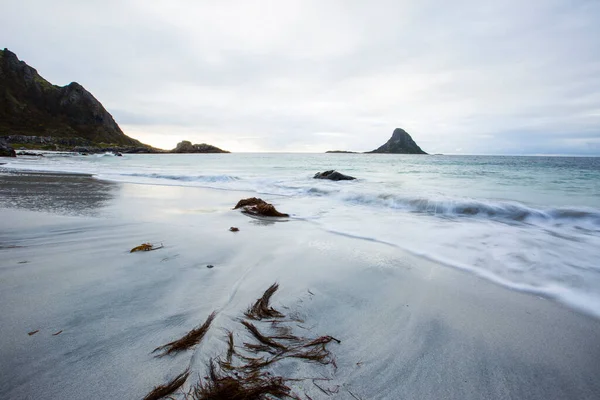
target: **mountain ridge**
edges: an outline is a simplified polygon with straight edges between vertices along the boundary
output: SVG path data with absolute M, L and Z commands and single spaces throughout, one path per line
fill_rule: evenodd
M 152 148 L 124 134 L 111 115 L 93 95 L 77 82 L 72 82 L 64 86 L 53 85 L 41 76 L 37 70 L 18 58 L 16 54 L 5 48 L 0 51 L 0 136 L 28 136 L 60 138 L 78 138 L 91 144 L 100 144 L 126 146 L 150 149 Z

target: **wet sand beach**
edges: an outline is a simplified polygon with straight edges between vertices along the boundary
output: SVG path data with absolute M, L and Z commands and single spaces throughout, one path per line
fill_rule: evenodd
M 183 390 L 205 373 L 207 360 L 226 351 L 223 329 L 236 329 L 238 318 L 267 287 L 278 281 L 280 288 L 273 298 L 274 307 L 299 315 L 307 335 L 329 334 L 342 342 L 330 347 L 337 360 L 335 370 L 304 362 L 284 371 L 289 378 L 326 377 L 325 387 L 335 389 L 327 396 L 310 379 L 289 383 L 296 394 L 317 399 L 600 399 L 600 321 L 547 298 L 507 289 L 468 273 L 443 266 L 382 243 L 344 236 L 318 229 L 312 222 L 294 217 L 293 199 L 273 196 L 264 198 L 293 217 L 275 221 L 250 218 L 230 208 L 250 193 L 175 186 L 160 186 L 105 182 L 84 175 L 3 173 L 0 177 L 0 369 L 0 399 L 136 399 L 190 367 L 192 372 Z M 213 310 L 218 314 L 204 339 L 193 349 L 174 356 L 156 357 L 151 351 L 200 325 Z M 129 249 L 146 242 L 165 245 L 161 250 L 129 254 Z M 228 231 L 234 225 L 240 232 Z

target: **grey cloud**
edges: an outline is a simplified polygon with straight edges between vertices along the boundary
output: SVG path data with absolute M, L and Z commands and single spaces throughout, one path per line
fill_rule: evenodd
M 546 153 L 599 154 L 600 117 L 600 3 L 593 1 L 548 0 L 488 2 L 460 0 L 448 3 L 436 1 L 330 1 L 249 2 L 141 1 L 80 2 L 60 0 L 53 2 L 27 0 L 10 5 L 0 16 L 0 35 L 8 47 L 57 85 L 77 80 L 98 97 L 128 133 L 157 146 L 172 147 L 183 135 L 230 144 L 231 150 L 322 151 L 332 146 L 367 151 L 386 141 L 394 127 L 405 127 L 427 151 L 449 153 L 460 147 L 463 153 Z

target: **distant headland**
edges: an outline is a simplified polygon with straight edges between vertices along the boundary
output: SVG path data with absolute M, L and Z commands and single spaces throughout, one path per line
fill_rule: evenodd
M 224 153 L 228 152 L 211 145 L 203 144 L 197 145 L 183 140 L 173 151 L 158 149 L 125 135 L 111 115 L 97 99 L 79 83 L 73 82 L 63 87 L 52 84 L 38 74 L 37 70 L 18 59 L 17 55 L 6 48 L 0 52 L 0 140 L 3 144 L 1 155 L 14 155 L 10 148 L 82 152 L 87 153 L 109 152 L 122 153 Z

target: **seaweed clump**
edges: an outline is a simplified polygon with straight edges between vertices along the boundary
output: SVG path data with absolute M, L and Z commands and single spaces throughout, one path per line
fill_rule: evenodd
M 296 359 L 336 367 L 335 360 L 327 345 L 333 341 L 340 343 L 340 341 L 331 336 L 322 336 L 315 338 L 307 338 L 294 335 L 291 327 L 285 324 L 293 320 L 285 320 L 285 315 L 270 306 L 270 300 L 279 287 L 275 282 L 264 293 L 245 313 L 246 319 L 240 321 L 250 336 L 250 341 L 244 342 L 242 347 L 236 347 L 233 332 L 227 331 L 227 350 L 225 358 L 210 359 L 207 366 L 208 374 L 189 390 L 187 398 L 194 400 L 213 400 L 230 399 L 234 400 L 299 399 L 292 391 L 288 382 L 307 379 L 293 379 L 274 375 L 265 369 L 274 364 L 287 359 Z M 267 329 L 260 329 L 249 319 L 266 325 Z M 315 384 L 322 392 L 322 387 Z
M 266 372 L 261 372 L 257 371 L 250 374 L 229 374 L 225 373 L 211 360 L 209 364 L 209 376 L 192 388 L 187 398 L 195 400 L 259 400 L 271 398 L 286 399 L 286 398 L 299 399 L 291 393 L 291 388 L 287 386 L 284 378 L 274 376 Z
M 206 376 L 190 386 L 182 395 L 187 400 L 238 400 L 301 399 L 292 390 L 290 382 L 309 380 L 322 392 L 328 395 L 338 392 L 339 386 L 328 388 L 318 385 L 315 380 L 328 381 L 328 378 L 293 378 L 275 375 L 267 369 L 275 364 L 286 360 L 300 360 L 337 368 L 334 357 L 327 347 L 331 342 L 341 343 L 332 336 L 320 336 L 313 339 L 295 335 L 292 327 L 296 320 L 292 318 L 288 318 L 269 304 L 271 299 L 280 286 L 275 282 L 247 310 L 239 322 L 245 329 L 245 341 L 236 345 L 233 331 L 226 331 L 225 341 L 228 347 L 224 355 L 208 359 Z M 200 342 L 208 330 L 216 314 L 212 312 L 203 325 L 191 331 L 180 339 L 155 349 L 155 351 L 163 350 L 165 354 L 188 349 Z M 183 386 L 190 373 L 188 369 L 167 384 L 155 387 L 143 400 L 155 400 L 169 396 Z
M 272 204 L 266 202 L 259 198 L 253 197 L 251 198 L 243 199 L 238 202 L 234 208 L 235 209 L 243 208 L 243 213 L 250 215 L 256 216 L 277 217 L 289 217 L 289 214 L 279 212 Z
M 265 201 L 260 198 L 252 197 L 253 198 L 248 198 L 239 200 L 234 209 L 238 209 L 244 207 L 251 206 L 255 206 L 261 204 L 267 204 Z
M 141 251 L 151 251 L 159 249 L 164 247 L 161 242 L 161 246 L 156 246 L 150 243 L 144 243 L 140 245 L 135 247 L 130 250 L 130 253 Z

